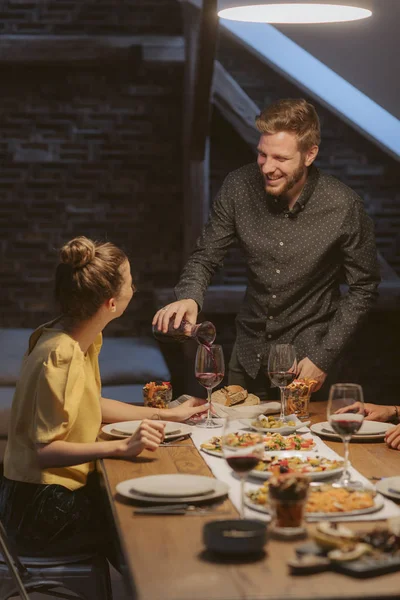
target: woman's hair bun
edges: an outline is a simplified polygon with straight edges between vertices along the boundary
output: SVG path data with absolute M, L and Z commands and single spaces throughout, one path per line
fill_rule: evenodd
M 84 267 L 95 259 L 96 247 L 93 241 L 83 236 L 81 236 L 73 239 L 63 246 L 60 251 L 60 259 L 61 263 L 67 264 L 74 268 L 80 268 Z

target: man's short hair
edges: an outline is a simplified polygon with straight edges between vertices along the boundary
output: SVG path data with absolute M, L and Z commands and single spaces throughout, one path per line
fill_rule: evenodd
M 270 105 L 261 112 L 256 118 L 256 126 L 259 132 L 263 134 L 274 134 L 284 131 L 296 134 L 300 151 L 306 151 L 315 145 L 319 146 L 321 139 L 319 118 L 313 105 L 308 102 L 304 99 L 289 99 L 280 100 Z

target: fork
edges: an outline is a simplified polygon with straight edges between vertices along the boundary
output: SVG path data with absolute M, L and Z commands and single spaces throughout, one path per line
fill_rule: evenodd
M 207 507 L 203 507 L 187 504 L 172 504 L 168 505 L 163 505 L 147 507 L 140 507 L 134 510 L 132 514 L 144 514 L 167 515 L 193 515 L 226 514 L 228 511 L 215 511 L 212 505 Z

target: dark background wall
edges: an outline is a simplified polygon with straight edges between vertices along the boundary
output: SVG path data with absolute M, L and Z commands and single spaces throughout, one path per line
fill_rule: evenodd
M 153 288 L 173 286 L 179 278 L 183 229 L 181 132 L 183 65 L 143 63 L 137 54 L 128 60 L 88 65 L 70 64 L 31 66 L 1 65 L 2 92 L 0 96 L 0 327 L 33 327 L 56 314 L 51 299 L 52 277 L 57 258 L 56 248 L 76 234 L 110 240 L 124 247 L 130 256 L 139 292 L 124 317 L 113 323 L 107 332 L 122 335 L 149 334 L 151 317 L 156 309 Z M 182 35 L 180 5 L 176 0 L 74 1 L 21 1 L 0 2 L 0 30 L 3 34 L 62 35 L 145 34 Z M 367 209 L 375 222 L 379 250 L 400 275 L 400 205 L 398 165 L 370 143 L 323 108 L 319 107 L 324 131 L 319 163 L 362 195 Z M 397 397 L 398 357 L 396 334 L 400 326 L 398 312 L 374 313 L 352 346 L 348 379 L 370 382 L 371 396 L 382 395 L 382 401 Z M 280 97 L 302 95 L 294 86 L 236 46 L 227 38 L 221 38 L 218 58 L 260 106 Z M 251 151 L 217 112 L 213 111 L 211 148 L 212 198 L 227 172 L 255 158 Z M 240 283 L 245 281 L 244 266 L 237 251 L 232 251 L 216 283 Z M 215 321 L 228 358 L 234 335 L 234 315 L 206 315 Z M 184 391 L 180 350 L 170 351 L 169 358 L 177 391 Z

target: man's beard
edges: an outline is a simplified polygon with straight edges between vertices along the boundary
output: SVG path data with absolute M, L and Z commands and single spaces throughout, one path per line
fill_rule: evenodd
M 266 184 L 266 190 L 269 195 L 273 197 L 280 197 L 284 195 L 294 187 L 302 178 L 306 169 L 304 165 L 300 164 L 298 168 L 291 174 L 283 185 L 284 186 L 275 190 L 271 187 L 272 191 L 271 192 L 269 188 Z

